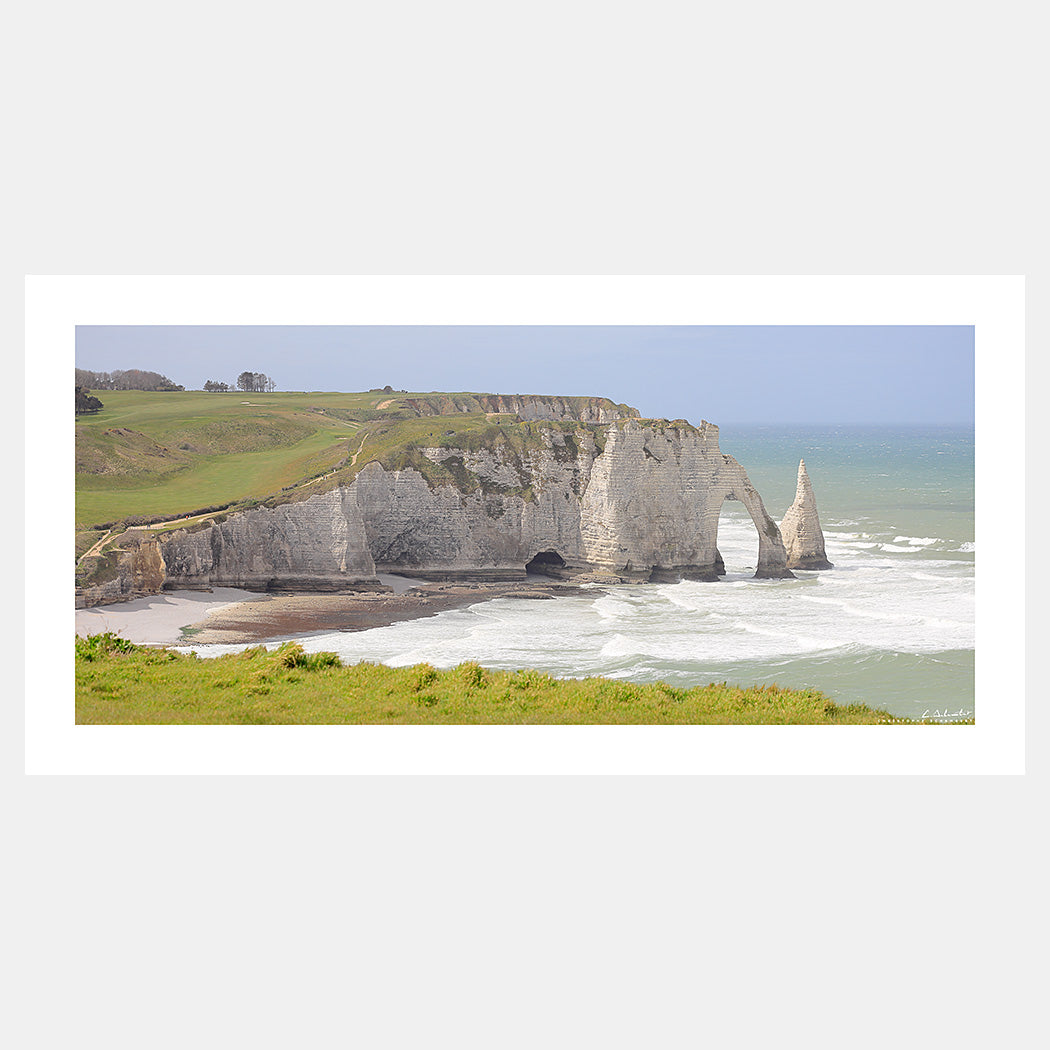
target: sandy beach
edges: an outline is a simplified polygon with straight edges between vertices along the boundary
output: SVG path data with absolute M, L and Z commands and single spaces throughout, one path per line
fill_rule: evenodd
M 111 632 L 139 644 L 178 644 L 184 640 L 182 628 L 203 622 L 211 613 L 236 605 L 246 605 L 265 599 L 265 595 L 232 588 L 216 588 L 210 591 L 176 591 L 114 604 L 75 610 L 75 629 L 78 636 Z
M 498 597 L 546 599 L 579 592 L 576 586 L 543 579 L 500 583 L 458 582 L 426 582 L 398 577 L 383 577 L 384 590 L 343 594 L 255 593 L 231 588 L 216 588 L 208 592 L 178 591 L 116 604 L 76 610 L 76 633 L 81 636 L 111 631 L 139 644 L 158 645 L 248 644 L 320 632 L 359 631 L 435 614 Z

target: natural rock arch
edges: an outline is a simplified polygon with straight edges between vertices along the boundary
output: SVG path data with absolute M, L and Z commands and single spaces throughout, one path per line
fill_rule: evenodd
M 725 568 L 721 555 L 717 552 L 717 539 L 718 517 L 725 499 L 737 501 L 743 504 L 756 528 L 759 542 L 757 566 L 754 578 L 759 579 L 795 578 L 793 573 L 787 568 L 787 554 L 779 528 L 766 510 L 759 494 L 741 470 L 742 479 L 732 481 L 722 499 L 717 502 L 717 513 L 713 517 L 716 561 L 721 567 L 720 575 L 724 574 Z

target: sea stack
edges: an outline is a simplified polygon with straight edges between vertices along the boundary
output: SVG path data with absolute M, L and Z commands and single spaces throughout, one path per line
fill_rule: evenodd
M 825 570 L 833 567 L 826 557 L 824 540 L 818 516 L 815 498 L 804 460 L 800 460 L 795 500 L 785 515 L 780 528 L 787 555 L 787 568 L 807 570 Z

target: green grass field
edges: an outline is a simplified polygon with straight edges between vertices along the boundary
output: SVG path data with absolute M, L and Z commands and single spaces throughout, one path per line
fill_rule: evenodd
M 383 395 L 288 393 L 250 394 L 208 394 L 196 392 L 105 391 L 102 398 L 105 407 L 96 415 L 78 417 L 76 424 L 76 521 L 84 527 L 133 515 L 174 515 L 249 498 L 262 498 L 340 465 L 356 449 L 361 438 L 353 438 L 360 427 L 349 422 L 356 415 L 371 415 Z
M 76 720 L 78 724 L 782 724 L 861 725 L 900 723 L 906 721 L 860 705 L 838 706 L 817 690 L 785 690 L 775 686 L 745 688 L 716 684 L 683 690 L 663 683 L 639 685 L 600 678 L 558 679 L 530 670 L 512 672 L 490 671 L 470 662 L 442 672 L 426 664 L 397 669 L 369 663 L 343 666 L 332 653 L 306 654 L 297 643 L 287 643 L 272 652 L 261 647 L 207 660 L 165 649 L 146 649 L 110 634 L 76 640 Z

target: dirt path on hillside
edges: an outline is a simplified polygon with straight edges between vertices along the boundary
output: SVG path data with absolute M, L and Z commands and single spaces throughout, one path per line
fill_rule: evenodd
M 202 514 L 197 514 L 175 517 L 161 521 L 145 525 L 132 525 L 125 531 L 156 531 L 165 529 L 173 524 L 182 522 L 189 523 L 205 519 L 214 515 L 223 512 L 215 511 Z
M 91 556 L 97 555 L 112 533 L 112 529 L 106 531 L 104 535 L 75 562 L 79 566 L 83 560 Z
M 326 480 L 336 475 L 343 468 L 340 466 L 326 474 L 313 479 L 308 482 L 302 484 L 313 484 L 317 482 Z M 349 462 L 350 467 L 355 465 L 359 456 L 362 452 L 365 441 L 367 440 L 368 435 L 367 433 L 363 436 L 357 451 L 352 456 Z
M 352 466 L 356 465 L 357 460 L 361 453 L 366 440 L 367 440 L 368 435 L 366 432 L 363 436 L 358 449 L 353 455 L 350 461 L 350 465 Z

